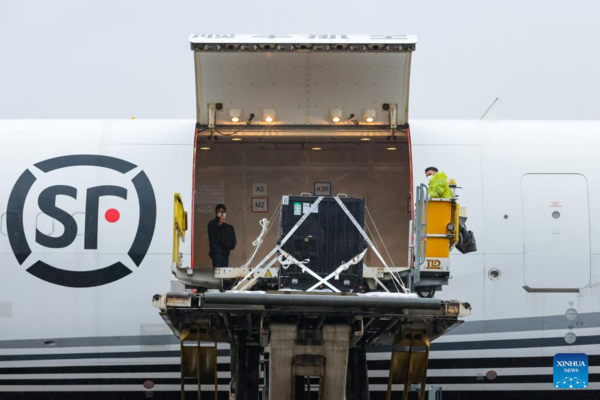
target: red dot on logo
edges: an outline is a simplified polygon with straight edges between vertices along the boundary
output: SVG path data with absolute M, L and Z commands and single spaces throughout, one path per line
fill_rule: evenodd
M 113 223 L 117 222 L 120 218 L 120 214 L 119 211 L 113 208 L 110 209 L 105 212 L 105 218 L 108 222 Z

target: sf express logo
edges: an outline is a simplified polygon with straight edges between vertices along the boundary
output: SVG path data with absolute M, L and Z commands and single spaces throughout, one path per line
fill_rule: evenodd
M 15 184 L 9 197 L 6 217 L 7 229 L 11 248 L 16 258 L 21 266 L 31 256 L 32 250 L 26 236 L 23 217 L 25 207 L 33 207 L 31 200 L 35 200 L 41 212 L 61 224 L 60 234 L 50 235 L 43 232 L 36 226 L 35 239 L 30 237 L 30 241 L 35 240 L 35 246 L 41 247 L 43 254 L 51 253 L 53 249 L 64 249 L 72 245 L 77 237 L 83 235 L 83 249 L 93 251 L 98 249 L 99 217 L 100 199 L 113 197 L 128 200 L 128 188 L 116 185 L 102 185 L 88 188 L 84 190 L 64 184 L 49 185 L 55 175 L 65 179 L 71 176 L 87 177 L 91 170 L 81 167 L 97 167 L 105 172 L 104 177 L 111 176 L 115 179 L 127 179 L 126 184 L 135 190 L 138 199 L 139 217 L 133 238 L 127 254 L 136 267 L 141 264 L 151 244 L 156 222 L 156 203 L 153 188 L 146 174 L 142 171 L 136 172 L 130 182 L 124 175 L 138 167 L 134 164 L 118 158 L 98 155 L 71 155 L 49 159 L 35 164 L 37 175 L 41 171 L 52 179 L 38 179 L 46 176 L 36 178 L 30 169 L 24 171 Z M 83 271 L 76 271 L 62 268 L 37 259 L 26 271 L 47 282 L 62 286 L 83 288 L 104 285 L 118 280 L 130 274 L 132 270 L 124 265 L 125 260 L 117 261 L 98 269 Z M 85 202 L 84 223 L 84 232 L 80 232 L 74 214 L 67 212 L 57 204 L 59 199 L 64 206 L 65 200 L 64 196 L 75 200 L 84 196 Z M 109 208 L 104 214 L 104 219 L 113 225 L 121 219 L 121 214 L 117 208 Z M 41 181 L 42 187 L 33 192 L 34 183 Z M 37 199 L 27 199 L 35 192 Z

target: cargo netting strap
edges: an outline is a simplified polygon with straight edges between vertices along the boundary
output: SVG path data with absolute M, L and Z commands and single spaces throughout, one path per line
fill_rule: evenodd
M 310 262 L 310 259 L 306 259 L 302 261 L 300 261 L 296 259 L 288 253 L 279 250 L 280 255 L 277 259 L 281 265 L 282 268 L 285 269 L 289 268 L 290 265 L 297 265 L 302 268 L 301 269 L 305 268 L 307 263 Z
M 343 203 L 340 198 L 336 196 L 334 199 L 339 205 L 348 217 L 379 259 L 382 263 L 387 272 L 389 273 L 395 286 L 398 291 L 400 291 L 398 285 L 404 293 L 408 293 L 408 291 L 400 278 L 396 276 L 396 273 L 391 270 L 382 256 L 364 230 L 358 223 Z
M 355 265 L 361 261 L 366 253 L 367 249 L 364 250 L 364 251 L 354 257 L 349 261 L 344 263 L 334 271 L 330 274 L 324 278 L 319 277 L 317 278 L 319 282 L 314 285 L 306 290 L 309 292 L 314 290 L 322 284 L 325 284 L 330 287 L 335 289 L 336 292 L 340 292 L 340 291 L 331 286 L 328 282 L 331 279 L 339 280 L 339 274 L 347 270 L 351 265 Z
M 274 255 L 279 252 L 281 248 L 289 239 L 308 217 L 313 211 L 317 210 L 319 203 L 323 200 L 324 196 L 320 196 L 304 214 L 300 220 L 296 223 L 288 233 L 274 249 L 266 256 L 239 282 L 234 286 L 233 290 L 248 290 L 252 288 L 260 275 L 257 272 L 262 269 L 268 269 L 277 260 L 276 256 L 275 261 L 271 260 Z M 270 259 L 271 261 L 269 264 L 265 265 Z
M 316 287 L 322 284 L 327 285 L 332 291 L 340 293 L 340 290 L 328 282 L 328 278 L 323 278 L 305 265 L 311 260 L 307 259 L 303 261 L 297 260 L 291 255 L 280 250 L 278 251 L 282 254 L 279 257 L 279 261 L 284 269 L 286 269 L 292 264 L 293 264 L 299 267 L 303 273 L 307 273 L 316 278 L 319 282 L 316 286 L 306 291 L 312 291 Z
M 392 267 L 396 268 L 396 266 L 394 262 L 382 236 L 379 231 L 371 214 L 367 206 L 365 206 L 365 210 L 367 211 L 367 214 L 372 224 L 387 255 L 390 260 Z M 369 231 L 369 232 L 373 238 L 374 242 L 375 241 L 375 237 L 368 227 L 368 225 L 365 221 L 365 225 Z M 377 249 L 379 250 L 378 246 Z
M 251 289 L 255 284 L 258 278 L 262 276 L 261 270 L 269 269 L 275 262 L 279 261 L 283 269 L 287 269 L 291 265 L 297 265 L 303 273 L 307 273 L 316 278 L 318 282 L 306 291 L 312 291 L 321 285 L 325 285 L 335 292 L 341 292 L 329 282 L 332 278 L 339 279 L 339 274 L 361 261 L 366 253 L 367 249 L 339 267 L 329 275 L 323 278 L 305 265 L 311 260 L 299 261 L 289 254 L 280 250 L 283 246 L 308 217 L 311 213 L 317 209 L 319 204 L 324 197 L 320 196 L 304 214 L 301 218 L 275 248 L 266 256 L 235 285 L 233 289 L 242 291 Z M 394 285 L 398 291 L 408 292 L 401 279 L 390 268 L 375 245 L 340 199 L 339 197 L 334 197 L 335 200 L 345 213 L 379 259 L 390 276 Z M 265 236 L 271 224 L 265 218 L 261 222 L 263 229 L 257 239 L 253 243 L 256 248 L 248 261 L 243 267 L 249 266 L 263 241 Z M 374 276 L 375 281 L 388 292 L 389 291 L 378 278 Z
M 241 266 L 241 268 L 248 268 L 252 262 L 257 253 L 261 246 L 275 219 L 275 217 L 278 213 L 281 206 L 281 200 L 278 205 L 274 211 L 270 220 L 266 218 L 260 219 L 259 223 L 261 227 L 261 232 L 256 240 L 251 243 L 255 248 L 251 255 L 246 262 L 246 263 Z

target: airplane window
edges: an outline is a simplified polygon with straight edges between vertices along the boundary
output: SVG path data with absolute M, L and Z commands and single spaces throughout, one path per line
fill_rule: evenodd
M 494 268 L 495 269 L 491 269 L 488 273 L 489 278 L 492 280 L 497 280 L 499 279 L 501 274 L 499 270 Z

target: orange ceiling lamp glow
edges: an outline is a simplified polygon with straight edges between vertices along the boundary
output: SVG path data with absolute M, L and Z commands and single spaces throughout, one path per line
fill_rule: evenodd
M 331 122 L 336 123 L 338 123 L 342 121 L 342 114 L 343 114 L 341 109 L 330 109 L 330 118 Z
M 242 117 L 242 110 L 240 109 L 230 109 L 229 113 L 229 117 L 230 121 L 236 123 L 241 121 Z
M 375 109 L 364 109 L 363 114 L 363 118 L 365 122 L 370 123 L 374 122 L 376 117 L 376 113 Z
M 275 121 L 275 109 L 263 109 L 263 120 L 268 123 L 271 123 Z

